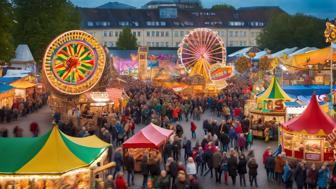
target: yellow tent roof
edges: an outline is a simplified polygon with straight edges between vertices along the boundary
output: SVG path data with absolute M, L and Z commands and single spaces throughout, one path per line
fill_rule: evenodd
M 12 86 L 19 89 L 25 89 L 30 88 L 35 86 L 36 84 L 26 81 L 22 80 L 20 80 L 15 82 L 14 82 L 10 84 Z
M 281 87 L 277 81 L 275 77 L 273 77 L 271 82 L 268 88 L 263 92 L 257 96 L 257 103 L 261 103 L 263 100 L 268 99 L 283 99 L 287 101 L 292 101 L 294 100 L 290 97 L 288 95 Z
M 210 79 L 209 73 L 210 67 L 210 65 L 208 61 L 204 58 L 200 58 L 195 64 L 192 68 L 189 74 L 189 76 L 194 76 L 199 75 L 203 76 L 206 81 L 209 81 Z
M 69 136 L 60 131 L 56 125 L 53 129 L 46 134 L 35 138 L 20 138 L 0 139 L 0 149 L 3 153 L 0 157 L 0 174 L 62 174 L 75 169 L 90 166 L 106 149 L 110 144 L 104 142 L 95 136 L 91 136 L 82 138 L 78 138 Z

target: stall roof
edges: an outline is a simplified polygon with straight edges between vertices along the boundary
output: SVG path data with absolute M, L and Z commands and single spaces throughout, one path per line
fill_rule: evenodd
M 228 57 L 231 57 L 240 56 L 244 55 L 252 49 L 252 47 L 248 47 L 241 49 L 235 52 L 228 55 Z
M 304 47 L 304 48 L 297 50 L 294 52 L 288 55 L 290 56 L 294 56 L 295 55 L 304 53 L 308 52 L 319 49 L 315 47 Z
M 154 148 L 158 149 L 164 142 L 168 140 L 169 136 L 173 135 L 173 131 L 167 129 L 161 128 L 151 123 L 137 133 L 122 144 L 123 148 Z
M 271 54 L 271 58 L 282 57 L 285 55 L 288 55 L 292 53 L 296 50 L 298 49 L 298 47 L 294 47 L 292 48 L 286 48 L 282 50 L 275 53 Z
M 12 89 L 13 89 L 13 87 L 9 85 L 4 84 L 0 84 L 0 93 L 8 91 Z
M 15 82 L 14 82 L 10 84 L 12 86 L 19 89 L 25 89 L 30 88 L 35 86 L 36 84 L 26 81 L 22 80 L 19 81 Z
M 59 130 L 57 126 L 55 127 L 45 134 L 41 136 L 32 138 L 0 138 L 0 151 L 2 152 L 0 158 L 0 174 L 61 174 L 75 169 L 89 166 L 92 163 L 101 155 L 110 144 L 103 142 L 95 136 L 80 138 L 70 137 Z
M 27 76 L 32 73 L 31 71 L 27 70 L 22 70 L 12 69 L 8 69 L 6 73 L 6 75 L 2 76 L 7 78 L 13 77 L 17 77 L 22 78 Z
M 268 99 L 282 99 L 290 101 L 292 101 L 294 100 L 290 97 L 288 95 L 281 87 L 277 81 L 275 77 L 273 77 L 271 82 L 268 88 L 257 96 L 257 101 L 260 102 L 263 100 Z
M 327 135 L 331 133 L 336 127 L 336 126 L 335 122 L 322 111 L 317 101 L 315 93 L 311 98 L 309 105 L 307 107 L 301 115 L 283 124 L 284 128 L 290 131 L 299 132 L 303 132 L 314 135 L 315 134 L 323 135 Z
M 297 67 L 302 68 L 306 68 L 307 65 L 324 64 L 331 58 L 331 51 L 332 53 L 331 47 L 327 47 L 327 48 L 320 49 L 311 51 L 306 53 L 299 54 L 292 56 L 291 65 Z M 336 61 L 336 53 L 333 53 L 332 57 L 333 61 Z
M 0 83 L 5 84 L 9 84 L 18 80 L 22 78 L 19 77 L 0 77 Z

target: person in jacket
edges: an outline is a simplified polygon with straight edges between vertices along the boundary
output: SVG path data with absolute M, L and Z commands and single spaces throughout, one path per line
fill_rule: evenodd
M 247 162 L 244 154 L 241 154 L 239 157 L 238 168 L 238 172 L 240 180 L 240 186 L 246 186 L 246 183 L 245 176 L 247 172 L 246 166 L 247 164 Z
M 331 174 L 331 179 L 329 187 L 331 189 L 336 189 L 336 162 L 333 167 L 333 170 Z
M 156 186 L 158 187 L 156 188 L 165 189 L 170 189 L 170 181 L 169 176 L 168 176 L 166 171 L 164 170 L 162 170 L 159 177 L 158 177 Z
M 122 170 L 123 165 L 124 161 L 123 163 L 122 149 L 121 148 L 117 148 L 114 154 L 114 160 L 116 164 L 114 172 L 113 177 L 116 178 L 116 174 Z
M 303 162 L 300 162 L 296 169 L 295 168 L 294 174 L 294 178 L 297 188 L 298 189 L 303 189 L 305 184 L 306 178 L 306 171 L 305 166 Z
M 127 188 L 126 183 L 123 177 L 124 176 L 123 172 L 119 172 L 117 176 L 117 178 L 115 182 L 115 185 L 116 189 L 128 189 L 128 186 Z
M 306 182 L 308 186 L 308 189 L 315 189 L 317 184 L 318 170 L 317 172 L 316 165 L 313 163 L 309 169 L 307 171 Z
M 172 180 L 173 185 L 174 184 L 178 173 L 178 166 L 176 161 L 174 161 L 174 160 L 171 156 L 169 159 L 168 157 L 167 163 L 168 165 L 169 175 Z
M 128 186 L 134 185 L 134 173 L 135 161 L 132 155 L 131 154 L 127 154 L 125 163 L 125 167 L 127 172 L 127 182 Z
M 186 167 L 186 171 L 187 175 L 196 175 L 197 171 L 196 170 L 196 166 L 194 161 L 192 157 L 189 157 L 187 161 Z
M 112 175 L 108 175 L 106 180 L 105 183 L 105 189 L 115 189 L 115 182 Z
M 216 183 L 219 183 L 220 181 L 221 164 L 222 160 L 222 156 L 219 150 L 217 150 L 214 154 L 213 152 L 212 161 L 213 167 L 215 171 L 215 177 Z
M 280 184 L 282 181 L 282 175 L 284 170 L 284 166 L 285 162 L 283 158 L 283 154 L 278 155 L 275 159 L 275 175 L 276 181 Z
M 251 149 L 253 142 L 253 138 L 252 131 L 251 128 L 247 134 L 247 138 L 246 136 L 247 140 L 246 138 L 247 145 L 247 149 L 248 148 L 250 147 Z
M 184 159 L 185 161 L 189 158 L 187 157 L 191 157 L 192 153 L 192 145 L 190 140 L 185 137 L 184 138 L 184 143 L 183 141 L 184 145 L 183 143 L 184 153 L 185 151 L 184 155 Z
M 328 184 L 328 180 L 330 176 L 330 172 L 328 168 L 327 169 L 327 164 L 323 164 L 318 172 L 318 177 L 317 181 L 318 187 L 320 189 L 326 189 Z
M 284 171 L 282 177 L 283 180 L 285 184 L 285 188 L 288 189 L 292 189 L 293 187 L 293 173 L 292 169 L 289 164 L 287 160 L 284 166 Z
M 177 177 L 177 179 L 174 185 L 173 184 L 173 189 L 189 189 L 190 186 L 188 180 L 184 171 L 179 171 Z
M 149 161 L 148 157 L 149 158 L 147 153 L 144 153 L 143 157 L 141 161 L 141 172 L 143 176 L 143 182 L 142 187 L 145 189 L 147 188 L 147 185 L 149 173 L 149 167 L 148 163 Z
M 255 186 L 258 187 L 257 180 L 257 173 L 258 165 L 255 158 L 251 158 L 249 161 L 247 167 L 248 165 L 249 171 L 249 177 L 250 185 L 252 188 L 254 182 L 255 184 Z
M 210 171 L 211 177 L 212 179 L 213 175 L 213 162 L 212 158 L 213 154 L 210 149 L 207 149 L 204 154 L 204 159 L 206 163 L 207 167 L 208 165 L 208 170 L 205 172 L 203 176 L 206 176 Z
M 202 147 L 199 147 L 197 153 L 195 157 L 196 165 L 196 170 L 198 174 L 199 172 L 199 167 L 201 172 L 200 176 L 201 174 L 202 176 L 204 169 L 205 165 L 204 160 L 204 155 L 203 155 L 204 153 Z
M 228 160 L 228 172 L 230 177 L 231 177 L 233 185 L 237 184 L 236 183 L 237 170 L 238 166 L 238 160 L 236 154 L 232 149 L 231 152 L 230 156 Z
M 240 152 L 244 152 L 244 151 L 246 144 L 246 139 L 244 135 L 245 134 L 240 133 L 242 134 L 239 134 L 237 141 Z
M 274 179 L 275 175 L 274 176 L 275 166 L 275 160 L 274 156 L 272 156 L 271 152 L 268 153 L 270 153 L 268 157 L 266 158 L 265 167 L 267 175 L 267 179 L 268 181 L 272 181 Z
M 190 175 L 189 176 L 189 183 L 190 187 L 188 188 L 193 189 L 200 189 L 200 184 L 196 176 Z
M 195 122 L 193 121 L 191 121 L 191 131 L 192 139 L 196 139 L 196 132 L 197 126 Z

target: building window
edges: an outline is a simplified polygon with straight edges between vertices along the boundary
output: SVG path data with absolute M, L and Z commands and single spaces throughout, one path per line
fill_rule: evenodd
M 116 30 L 115 35 L 117 38 L 119 34 Z
M 174 37 L 178 37 L 178 32 L 176 30 L 174 33 Z
M 166 38 L 167 37 L 169 36 L 169 32 L 167 30 L 165 33 Z
M 150 35 L 150 32 L 148 30 L 147 32 L 147 37 L 151 36 Z
M 166 22 L 162 21 L 160 23 L 161 26 L 166 26 Z
M 109 33 L 108 31 L 104 31 L 104 35 L 103 33 L 104 37 L 107 37 Z
M 111 30 L 109 33 L 109 37 L 112 37 L 113 36 L 113 32 Z
M 155 42 L 154 42 L 151 43 L 153 48 L 155 46 Z
M 159 42 L 156 42 L 156 47 L 159 47 Z
M 119 21 L 119 25 L 122 26 L 129 26 L 129 22 L 127 21 Z
M 235 31 L 235 35 L 233 36 L 238 37 L 239 33 L 238 35 L 238 31 Z
M 229 36 L 232 37 L 233 37 L 233 31 L 229 31 Z
M 179 46 L 179 42 L 176 42 L 175 47 L 178 47 Z
M 159 37 L 160 36 L 160 32 L 158 31 L 156 31 L 156 37 Z
M 150 47 L 151 46 L 151 42 L 147 42 L 147 46 Z
M 167 48 L 169 45 L 169 43 L 168 42 L 165 43 L 166 45 Z
M 92 21 L 88 21 L 87 24 L 88 27 L 93 27 L 94 25 L 94 23 Z
M 152 31 L 151 34 L 152 37 L 156 36 L 155 35 L 155 31 Z
M 136 32 L 132 32 L 132 35 L 135 36 L 136 36 Z
M 139 30 L 137 33 L 137 36 L 141 37 L 139 36 L 141 36 L 141 32 Z
M 232 47 L 234 43 L 232 42 L 234 41 L 229 41 L 229 46 L 231 46 Z
M 105 40 L 104 45 L 105 46 L 107 46 L 107 42 Z
M 161 37 L 163 37 L 165 33 L 164 31 L 161 31 L 160 35 L 161 33 Z
M 160 46 L 163 47 L 164 47 L 165 43 L 164 42 L 160 42 Z
M 180 31 L 180 35 L 181 37 L 184 36 L 184 31 Z

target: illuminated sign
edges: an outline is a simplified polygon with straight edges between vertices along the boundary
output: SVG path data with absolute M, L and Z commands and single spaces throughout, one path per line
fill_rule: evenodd
M 211 65 L 210 70 L 210 76 L 212 80 L 221 80 L 225 78 L 229 77 L 233 75 L 233 67 L 229 66 L 225 66 L 222 64 L 219 63 Z
M 262 106 L 262 110 L 265 112 L 284 112 L 285 110 L 284 100 L 282 99 L 266 99 L 265 101 L 264 99 Z

